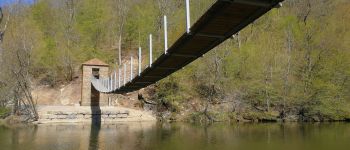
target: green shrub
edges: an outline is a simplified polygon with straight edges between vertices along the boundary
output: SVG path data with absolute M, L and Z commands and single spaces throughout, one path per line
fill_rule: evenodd
M 4 107 L 0 107 L 0 118 L 6 117 L 10 112 L 10 109 Z

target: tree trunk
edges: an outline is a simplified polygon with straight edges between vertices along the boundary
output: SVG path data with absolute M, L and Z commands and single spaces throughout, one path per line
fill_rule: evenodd
M 285 110 L 286 106 L 286 101 L 289 89 L 289 84 L 288 80 L 290 72 L 291 64 L 291 59 L 292 43 L 292 37 L 290 29 L 288 29 L 287 34 L 287 49 L 286 53 L 287 57 L 287 64 L 286 71 L 284 75 L 284 84 L 283 101 L 283 111 Z

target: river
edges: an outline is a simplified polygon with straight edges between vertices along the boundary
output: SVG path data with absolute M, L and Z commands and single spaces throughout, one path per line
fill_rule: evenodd
M 119 150 L 250 150 L 332 150 L 350 149 L 350 123 L 246 123 L 237 123 L 233 124 L 223 123 L 217 123 L 205 126 L 182 123 L 163 124 L 152 122 L 138 123 L 122 123 L 102 125 L 58 124 L 46 124 L 15 127 L 10 127 L 0 126 L 0 150 L 84 150 L 89 149 L 93 150 L 97 149 L 106 150 L 112 149 Z

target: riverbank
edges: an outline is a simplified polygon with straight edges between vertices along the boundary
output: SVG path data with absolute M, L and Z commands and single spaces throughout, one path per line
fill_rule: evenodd
M 240 108 L 235 111 L 232 111 L 231 105 L 225 104 L 214 104 L 205 112 L 203 111 L 205 107 L 200 104 L 193 102 L 189 104 L 196 104 L 197 109 L 189 109 L 188 103 L 183 103 L 178 106 L 179 110 L 175 112 L 168 111 L 158 112 L 158 117 L 163 120 L 174 121 L 197 122 L 254 122 L 350 122 L 350 113 L 347 111 L 341 111 L 339 110 L 335 112 L 327 111 L 306 111 L 308 110 L 300 111 L 292 111 L 284 112 L 279 110 L 275 110 L 271 109 L 271 111 L 257 110 L 248 106 Z
M 93 111 L 91 115 L 86 108 L 83 108 L 73 112 L 71 108 L 69 112 L 64 109 L 47 111 L 46 113 L 40 112 L 40 117 L 38 121 L 33 122 L 29 123 L 21 122 L 20 119 L 22 117 L 16 117 L 10 116 L 5 119 L 0 119 L 0 126 L 16 126 L 36 124 L 64 124 L 89 125 L 95 122 L 97 120 L 93 117 L 99 116 L 101 124 L 128 123 L 137 122 L 166 122 L 177 123 L 181 122 L 186 123 L 203 124 L 211 124 L 216 122 L 220 122 L 225 124 L 238 123 L 236 124 L 245 123 L 267 123 L 265 122 L 274 123 L 305 123 L 308 122 L 319 123 L 346 122 L 350 122 L 350 118 L 337 120 L 333 119 L 326 119 L 320 120 L 316 118 L 307 120 L 301 120 L 298 116 L 290 117 L 287 119 L 281 119 L 277 117 L 272 114 L 263 114 L 265 115 L 257 114 L 251 115 L 253 114 L 238 115 L 234 113 L 211 113 L 213 120 L 209 121 L 206 115 L 193 113 L 192 115 L 179 118 L 163 118 L 157 117 L 153 115 L 149 112 L 139 112 L 134 110 L 120 109 L 116 111 L 110 110 L 112 108 L 102 108 L 100 116 Z M 55 106 L 56 108 L 60 107 Z M 53 106 L 49 106 L 52 108 Z
M 316 115 L 303 116 L 301 115 L 290 115 L 286 116 L 282 119 L 279 113 L 274 111 L 275 112 L 253 112 L 239 113 L 231 112 L 229 113 L 225 112 L 221 113 L 217 112 L 215 113 L 211 112 L 210 115 L 209 113 L 211 121 L 216 122 L 302 122 L 350 122 L 350 117 L 333 118 L 328 116 Z M 208 122 L 209 120 L 208 116 L 207 116 L 202 113 L 193 113 L 192 115 L 187 118 L 190 122 Z
M 5 120 L 4 119 L 0 119 L 0 125 L 5 125 Z

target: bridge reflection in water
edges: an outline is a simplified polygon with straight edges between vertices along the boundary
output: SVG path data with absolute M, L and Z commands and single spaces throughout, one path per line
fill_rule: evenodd
M 99 145 L 99 135 L 101 128 L 101 110 L 100 106 L 96 105 L 98 106 L 91 106 L 91 114 L 92 112 L 91 119 L 91 126 L 89 144 L 89 150 L 98 150 L 100 146 Z

